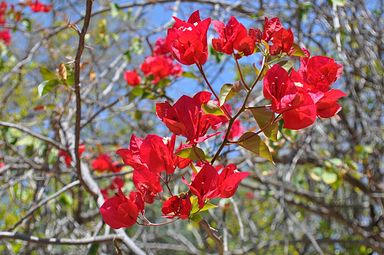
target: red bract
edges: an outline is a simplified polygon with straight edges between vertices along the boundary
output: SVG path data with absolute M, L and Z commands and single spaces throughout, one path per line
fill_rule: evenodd
M 230 55 L 234 53 L 234 50 L 238 51 L 239 55 L 243 55 L 247 56 L 252 54 L 254 52 L 255 44 L 255 39 L 248 34 L 247 30 L 244 25 L 238 22 L 236 18 L 232 16 L 226 25 L 219 21 L 213 21 L 214 27 L 218 34 L 219 34 L 219 38 L 214 38 L 212 41 L 212 46 L 216 51 L 225 53 Z
M 153 83 L 157 83 L 162 79 L 167 77 L 171 75 L 176 76 L 180 76 L 182 72 L 182 67 L 178 64 L 173 63 L 172 59 L 168 57 L 162 56 L 150 56 L 145 59 L 141 66 L 141 69 L 145 76 L 149 76 L 152 75 L 153 77 Z
M 264 26 L 264 30 L 262 35 L 262 39 L 267 42 L 271 41 L 273 46 L 270 46 L 270 55 L 277 55 L 283 52 L 289 55 L 293 52 L 293 44 L 294 40 L 292 31 L 289 28 L 288 30 L 284 29 L 278 17 L 276 17 L 269 20 L 266 16 Z
M 233 196 L 237 189 L 240 182 L 250 174 L 247 172 L 239 172 L 234 164 L 230 164 L 224 168 L 220 174 L 218 178 L 218 187 L 219 193 L 221 198 L 228 198 Z
M 323 92 L 327 92 L 332 84 L 341 76 L 342 72 L 342 65 L 338 64 L 331 58 L 323 56 L 313 56 L 315 57 L 301 58 L 301 65 L 297 72 L 293 71 L 292 77 L 294 81 L 301 82 L 305 88 L 311 91 L 317 92 L 319 91 Z
M 38 0 L 36 0 L 31 2 L 30 1 L 29 6 L 33 12 L 47 12 L 51 11 L 52 7 L 52 5 L 49 5 L 43 4 Z
M 71 166 L 72 158 L 70 154 L 66 151 L 62 150 L 59 150 L 59 155 L 58 153 L 59 158 L 62 157 L 64 157 L 64 162 L 65 162 L 67 167 L 69 167 Z M 86 149 L 85 145 L 84 144 L 80 144 L 79 147 L 79 151 L 78 149 L 79 155 L 81 157 L 83 153 Z
M 160 183 L 160 178 L 159 174 L 152 172 L 145 167 L 141 167 L 141 168 L 134 169 L 133 176 L 133 181 L 137 190 L 142 194 L 143 200 L 147 203 L 153 203 L 154 201 L 155 196 L 162 191 L 162 187 Z
M 334 89 L 327 91 L 320 100 L 316 103 L 317 111 L 317 115 L 322 118 L 328 118 L 332 117 L 338 113 L 341 109 L 342 107 L 337 102 L 339 98 L 346 96 L 346 94 L 340 90 Z
M 311 97 L 304 91 L 300 88 L 296 87 L 289 77 L 288 72 L 276 63 L 266 74 L 264 80 L 263 92 L 266 99 L 272 100 L 272 111 L 282 114 L 284 122 L 284 127 L 290 129 L 301 129 L 313 124 L 316 118 L 316 107 Z
M 125 227 L 129 227 L 135 224 L 139 213 L 139 210 L 134 202 L 133 202 L 124 195 L 120 189 L 118 194 L 111 198 L 106 200 L 100 208 L 100 212 L 106 224 L 107 224 L 112 228 L 116 229 Z
M 174 17 L 175 21 L 174 25 L 168 31 L 166 42 L 172 55 L 181 63 L 186 65 L 190 65 L 194 64 L 203 65 L 207 61 L 208 55 L 207 36 L 207 32 L 211 21 L 210 17 L 202 21 L 200 17 L 199 11 L 195 11 L 190 17 L 187 22 Z
M 2 29 L 4 30 L 0 30 L 0 40 L 4 42 L 5 45 L 10 45 L 11 39 L 11 34 L 9 30 L 7 29 Z
M 278 55 L 278 54 L 283 52 L 288 54 L 289 56 L 293 51 L 293 47 L 294 38 L 291 29 L 285 30 L 287 29 L 282 28 L 273 34 L 271 40 L 273 44 L 270 47 L 270 54 L 273 55 Z
M 171 174 L 174 172 L 175 168 L 173 160 L 173 151 L 174 150 L 170 151 L 168 146 L 164 143 L 163 138 L 156 135 L 147 135 L 142 144 L 140 148 L 140 156 L 143 162 L 145 162 L 148 167 L 151 171 L 159 173 L 165 170 L 167 174 Z
M 302 59 L 302 64 L 298 72 L 292 70 L 290 76 L 283 68 L 276 64 L 268 71 L 264 79 L 264 86 L 263 90 L 265 98 L 272 101 L 272 110 L 277 113 L 281 113 L 284 120 L 284 127 L 291 129 L 299 129 L 304 128 L 310 125 L 315 121 L 316 115 L 323 118 L 328 118 L 333 116 L 342 108 L 336 101 L 345 95 L 341 90 L 329 90 L 332 83 L 339 77 L 342 67 L 334 62 L 334 60 L 324 57 L 314 57 L 312 58 L 306 58 Z
M 126 71 L 124 74 L 124 78 L 126 81 L 128 85 L 135 86 L 139 85 L 141 82 L 141 78 L 136 71 L 137 70 L 132 70 L 134 71 Z
M 129 165 L 135 169 L 144 167 L 149 169 L 151 172 L 158 173 L 165 171 L 168 174 L 172 174 L 175 170 L 176 167 L 183 168 L 187 166 L 190 161 L 181 158 L 174 154 L 175 141 L 176 137 L 174 136 L 170 139 L 165 139 L 156 135 L 149 135 L 144 139 L 142 140 L 133 135 L 132 134 L 130 148 L 126 149 L 119 149 L 116 153 L 121 156 L 125 164 Z
M 92 161 L 92 166 L 95 171 L 101 172 L 110 171 L 114 172 L 118 172 L 121 170 L 121 166 L 119 166 L 118 162 L 113 162 L 110 156 L 106 154 L 100 154 L 96 159 Z
M 129 195 L 129 199 L 133 202 L 141 213 L 145 212 L 144 211 L 144 201 L 142 196 L 140 192 L 135 191 L 131 191 Z
M 202 104 L 207 104 L 212 94 L 208 92 L 198 92 L 193 98 L 183 95 L 172 107 L 168 102 L 156 104 L 156 111 L 158 116 L 162 120 L 172 133 L 186 137 L 188 142 L 195 144 L 201 142 L 214 135 L 206 135 L 208 130 L 211 128 L 215 131 L 224 120 L 216 115 L 203 113 Z
M 0 25 L 4 25 L 6 22 L 6 16 L 5 18 L 7 7 L 7 3 L 3 1 L 0 4 Z
M 216 169 L 212 165 L 208 164 L 204 164 L 200 171 L 197 173 L 189 187 L 192 193 L 197 196 L 198 200 L 199 208 L 203 208 L 207 199 L 215 198 L 218 197 L 218 174 Z
M 165 38 L 158 38 L 155 43 L 154 49 L 153 51 L 153 55 L 156 56 L 161 55 L 165 55 L 170 57 L 172 56 L 170 52 Z
M 236 119 L 233 124 L 232 126 L 229 134 L 228 137 L 229 140 L 232 140 L 240 136 L 244 133 L 244 129 L 239 119 Z
M 280 18 L 275 17 L 271 19 L 269 19 L 266 17 L 265 16 L 264 29 L 262 39 L 268 42 L 271 38 L 274 33 L 278 31 L 282 28 L 282 25 L 279 19 Z
M 188 219 L 190 214 L 191 209 L 192 211 L 192 206 L 189 195 L 184 195 L 180 196 L 173 196 L 171 197 L 163 203 L 162 210 L 163 216 L 167 218 L 171 218 L 178 217 L 182 219 Z

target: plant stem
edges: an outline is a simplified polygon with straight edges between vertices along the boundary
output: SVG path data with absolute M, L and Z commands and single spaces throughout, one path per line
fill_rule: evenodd
M 228 138 L 231 129 L 234 122 L 246 109 L 246 105 L 252 91 L 257 83 L 260 79 L 265 68 L 266 64 L 266 57 L 263 57 L 262 67 L 259 73 L 251 87 L 246 96 L 240 109 L 229 121 L 228 127 L 223 141 L 218 150 L 214 156 L 211 161 L 212 165 L 217 159 L 223 149 L 225 145 L 229 143 Z

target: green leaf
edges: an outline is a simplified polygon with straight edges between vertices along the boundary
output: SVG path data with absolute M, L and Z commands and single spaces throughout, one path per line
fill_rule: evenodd
M 340 6 L 341 7 L 345 5 L 346 1 L 344 0 L 330 0 L 331 3 L 336 6 Z
M 270 138 L 273 141 L 277 141 L 278 125 L 279 124 L 275 123 L 271 125 L 270 123 L 273 122 L 274 118 L 274 114 L 269 108 L 265 107 L 258 107 L 256 108 L 252 108 L 251 111 L 260 129 L 262 130 L 266 137 Z
M 197 213 L 203 212 L 213 208 L 215 208 L 218 206 L 208 202 L 206 203 L 203 208 L 199 209 L 198 198 L 194 196 L 190 197 L 190 198 L 192 206 L 191 212 L 190 213 L 191 215 Z
M 219 97 L 220 105 L 222 106 L 226 101 L 230 99 L 234 96 L 236 95 L 236 93 L 233 89 L 234 85 L 228 83 L 223 85 L 220 91 Z
M 93 243 L 90 248 L 87 254 L 88 255 L 97 255 L 98 253 L 97 254 L 100 244 L 98 243 Z
M 134 87 L 130 92 L 130 96 L 134 97 L 132 98 L 138 97 L 142 97 L 144 93 L 144 89 L 140 87 Z
M 26 28 L 28 32 L 32 31 L 32 24 L 31 20 L 27 18 L 23 18 L 21 22 Z
M 44 67 L 40 67 L 40 73 L 44 81 L 45 80 L 53 80 L 57 79 L 56 73 L 49 70 L 48 68 Z
M 322 178 L 322 174 L 323 176 L 324 169 L 320 167 L 315 167 L 313 168 L 312 168 L 309 174 L 312 179 L 316 181 L 320 181 Z
M 210 101 L 206 104 L 203 104 L 202 107 L 203 111 L 208 114 L 211 114 L 219 116 L 224 115 L 225 115 L 223 111 L 221 110 L 220 106 L 218 106 L 214 101 Z
M 38 94 L 40 97 L 45 95 L 54 89 L 59 83 L 60 82 L 56 79 L 52 80 L 50 80 L 44 81 L 38 85 Z
M 182 76 L 186 78 L 197 79 L 197 76 L 192 72 L 184 72 L 183 71 Z
M 298 44 L 294 43 L 293 45 L 294 51 L 291 55 L 291 56 L 304 57 L 306 56 L 304 51 L 302 50 Z
M 201 215 L 199 214 L 195 214 L 189 219 L 192 221 L 196 223 L 198 223 L 203 219 Z
M 74 69 L 68 66 L 66 66 L 67 70 L 67 77 L 66 84 L 69 86 L 73 86 L 75 83 L 75 76 Z
M 335 183 L 337 181 L 338 177 L 336 173 L 329 171 L 324 171 L 322 174 L 322 179 L 325 183 L 330 185 L 331 184 Z
M 206 158 L 204 151 L 200 148 L 196 146 L 192 146 L 194 147 L 186 148 L 185 148 L 181 150 L 176 153 L 179 157 L 186 159 L 190 159 L 194 161 L 200 161 Z
M 110 4 L 111 12 L 111 16 L 114 17 L 118 16 L 120 8 L 119 7 L 116 3 L 112 3 Z
M 267 145 L 266 145 L 256 133 L 250 132 L 246 132 L 240 137 L 238 142 L 237 143 L 237 144 L 261 157 L 273 162 L 272 156 Z

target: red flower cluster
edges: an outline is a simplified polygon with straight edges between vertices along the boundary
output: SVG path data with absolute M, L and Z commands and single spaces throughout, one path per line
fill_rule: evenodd
M 3 41 L 5 45 L 10 45 L 11 39 L 11 34 L 9 30 L 10 29 L 4 29 L 0 30 L 0 41 Z M 0 4 L 0 25 L 4 25 L 6 22 L 7 2 L 3 1 Z
M 148 56 L 141 65 L 140 68 L 145 77 L 148 77 L 152 79 L 152 83 L 157 84 L 161 80 L 168 77 L 172 76 L 176 77 L 182 75 L 182 68 L 180 64 L 174 62 L 172 56 L 169 51 L 168 47 L 163 38 L 159 38 L 156 42 L 154 51 L 152 56 Z M 129 86 L 136 86 L 141 84 L 142 80 L 136 70 L 129 70 L 124 73 L 124 78 Z
M 188 219 L 196 213 L 192 208 L 202 210 L 210 199 L 233 197 L 240 183 L 250 173 L 238 171 L 236 166 L 232 164 L 216 167 L 213 164 L 226 142 L 230 144 L 241 143 L 233 140 L 245 131 L 238 117 L 247 108 L 245 104 L 234 117 L 231 117 L 231 106 L 225 103 L 231 92 L 236 93 L 236 86 L 232 86 L 229 94 L 226 86 L 219 96 L 214 93 L 216 100 L 211 100 L 212 93 L 204 91 L 199 92 L 192 97 L 184 95 L 173 104 L 166 102 L 156 104 L 157 115 L 173 135 L 169 140 L 151 133 L 142 139 L 132 135 L 129 148 L 116 151 L 126 164 L 133 168 L 133 181 L 135 188 L 127 198 L 120 190 L 116 196 L 107 200 L 100 209 L 105 222 L 114 228 L 129 227 L 135 223 L 140 214 L 144 214 L 145 203 L 150 204 L 157 199 L 164 201 L 161 210 L 165 218 L 175 218 Z M 333 117 L 342 107 L 336 101 L 345 95 L 342 91 L 330 88 L 342 73 L 342 67 L 330 58 L 319 56 L 311 57 L 305 49 L 307 56 L 301 59 L 300 69 L 287 71 L 277 63 L 265 73 L 263 84 L 263 93 L 265 98 L 271 101 L 271 109 L 274 113 L 281 114 L 284 121 L 284 127 L 290 129 L 301 129 L 313 124 L 317 116 L 324 118 Z M 202 65 L 208 60 L 207 32 L 211 22 L 210 18 L 201 21 L 199 12 L 195 11 L 186 22 L 175 17 L 175 24 L 168 30 L 166 40 L 160 39 L 155 44 L 153 56 L 147 57 L 140 67 L 145 76 L 152 76 L 155 83 L 170 75 L 179 75 L 182 70 L 173 63 L 173 58 L 185 65 L 196 64 L 211 90 L 212 88 L 204 73 Z M 278 59 L 283 55 L 291 55 L 297 52 L 292 31 L 284 28 L 278 18 L 265 19 L 263 31 L 256 29 L 248 29 L 234 17 L 231 17 L 227 24 L 217 21 L 213 22 L 219 37 L 212 40 L 213 47 L 216 51 L 232 55 L 237 58 L 253 54 L 257 46 L 266 59 L 263 68 L 269 68 L 270 61 Z M 209 164 L 198 144 L 217 134 L 220 126 L 229 122 L 231 127 L 223 143 Z M 189 190 L 173 195 L 169 184 L 177 169 L 183 169 L 189 165 L 194 171 L 190 183 L 181 177 Z M 126 72 L 125 78 L 130 85 L 135 86 L 142 82 L 136 71 Z M 176 136 L 186 137 L 186 143 L 175 149 Z M 249 96 L 258 80 L 251 86 L 244 86 Z M 163 191 L 169 191 L 170 197 L 164 198 Z M 277 119 L 273 118 L 267 126 L 273 124 Z M 114 189 L 122 187 L 115 184 Z M 144 216 L 144 224 L 148 222 Z
M 203 208 L 205 204 L 207 199 L 219 198 L 227 198 L 233 196 L 236 191 L 238 186 L 241 181 L 250 174 L 246 172 L 240 172 L 236 170 L 236 166 L 232 164 L 229 165 L 222 170 L 220 174 L 217 172 L 222 168 L 215 169 L 212 165 L 208 164 L 204 164 L 202 168 L 194 178 L 192 182 L 189 186 L 191 193 L 197 196 L 198 200 L 199 208 Z
M 219 38 L 214 38 L 212 41 L 212 45 L 214 49 L 218 52 L 222 52 L 231 55 L 237 51 L 237 56 L 240 57 L 243 55 L 247 56 L 253 54 L 257 40 L 257 31 L 251 28 L 248 33 L 244 25 L 238 22 L 236 18 L 232 16 L 226 25 L 219 21 L 213 21 L 214 27 L 218 34 L 219 34 Z
M 127 84 L 134 87 L 140 84 L 141 82 L 141 78 L 135 69 L 131 71 L 126 71 L 124 74 L 124 79 L 126 80 Z
M 210 101 L 211 93 L 205 91 L 197 93 L 193 98 L 184 95 L 172 106 L 167 102 L 156 104 L 156 111 L 158 116 L 164 123 L 172 133 L 186 137 L 188 142 L 191 144 L 199 143 L 217 134 L 218 133 L 207 135 L 208 130 L 211 129 L 216 130 L 227 119 L 224 117 L 211 114 L 208 114 L 203 111 L 202 106 Z
M 4 30 L 0 30 L 0 40 L 4 42 L 5 45 L 10 45 L 11 39 L 11 34 L 9 30 L 10 29 L 2 29 Z
M 63 150 L 59 150 L 58 158 L 59 156 L 59 158 L 63 157 L 64 159 L 64 161 L 67 167 L 69 167 L 71 166 L 72 158 L 70 154 L 67 151 Z M 78 152 L 80 156 L 85 152 L 86 148 L 87 147 L 83 144 L 80 144 L 79 147 Z
M 106 224 L 115 229 L 125 227 L 129 227 L 135 224 L 140 211 L 136 203 L 135 204 L 135 199 L 131 197 L 127 198 L 120 189 L 117 195 L 106 200 L 104 204 L 100 207 L 100 211 Z
M 161 55 L 157 55 L 159 56 L 150 56 L 145 59 L 141 66 L 141 71 L 145 74 L 143 75 L 148 76 L 152 75 L 153 77 L 153 83 L 157 84 L 160 80 L 169 76 L 180 76 L 182 73 L 182 68 L 180 64 L 174 63 L 172 59 L 168 57 Z
M 0 25 L 4 25 L 6 23 L 6 19 L 7 3 L 4 1 L 2 1 L 0 4 Z
M 38 0 L 33 0 L 35 1 L 31 1 L 28 5 L 31 9 L 32 11 L 37 13 L 38 12 L 44 12 L 46 13 L 51 11 L 52 7 L 52 5 L 50 4 L 44 4 L 42 3 Z
M 100 172 L 104 172 L 108 171 L 115 172 L 120 172 L 122 168 L 122 166 L 117 162 L 112 160 L 112 159 L 109 155 L 105 154 L 100 154 L 97 158 L 92 161 L 92 167 L 95 171 Z
M 264 30 L 262 34 L 262 39 L 267 42 L 271 41 L 272 43 L 269 50 L 271 55 L 277 55 L 284 52 L 289 55 L 293 52 L 293 44 L 294 40 L 292 31 L 289 28 L 288 30 L 283 27 L 278 17 L 276 17 L 269 20 L 266 16 L 264 26 Z
M 290 129 L 301 129 L 310 126 L 315 122 L 316 116 L 327 118 L 334 116 L 342 107 L 336 101 L 346 95 L 342 91 L 329 88 L 337 79 L 341 74 L 342 70 L 342 66 L 336 63 L 331 58 L 319 56 L 313 57 L 306 57 L 302 59 L 300 69 L 296 72 L 294 69 L 290 74 L 284 69 L 280 65 L 276 64 L 266 73 L 264 80 L 264 86 L 263 90 L 265 98 L 272 101 L 272 110 L 277 113 L 282 114 L 284 122 L 284 127 Z
M 208 57 L 207 34 L 208 29 L 211 22 L 210 18 L 203 20 L 200 19 L 199 11 L 195 11 L 190 17 L 188 21 L 184 21 L 174 16 L 175 23 L 168 31 L 166 42 L 170 51 L 175 58 L 181 63 L 185 65 L 191 65 L 195 64 L 202 65 L 206 62 Z

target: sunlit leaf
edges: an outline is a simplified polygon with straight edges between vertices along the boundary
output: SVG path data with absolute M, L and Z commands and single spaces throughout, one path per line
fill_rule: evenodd
M 50 80 L 44 81 L 38 85 L 38 94 L 39 96 L 43 96 L 52 91 L 59 83 L 60 82 L 56 79 L 52 80 Z
M 275 116 L 274 114 L 269 108 L 265 107 L 258 107 L 256 108 L 252 108 L 251 111 L 260 129 L 262 130 L 266 137 L 270 138 L 273 141 L 277 141 L 278 125 L 277 123 L 271 124 L 274 120 Z
M 267 145 L 266 145 L 256 133 L 250 132 L 245 132 L 239 139 L 239 140 L 237 144 L 261 157 L 273 162 L 272 156 Z

